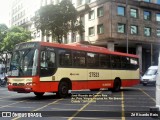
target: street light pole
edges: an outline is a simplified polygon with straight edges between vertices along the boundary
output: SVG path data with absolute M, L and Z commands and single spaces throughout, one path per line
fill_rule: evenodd
M 127 12 L 128 8 L 127 10 L 128 4 L 128 0 L 126 0 L 126 51 L 128 54 L 128 10 Z

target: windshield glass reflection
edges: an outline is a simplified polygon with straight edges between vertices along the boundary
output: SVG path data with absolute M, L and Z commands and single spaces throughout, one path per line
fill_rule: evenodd
M 37 66 L 38 60 L 37 62 L 38 58 L 38 50 L 36 49 L 26 49 L 22 50 L 18 50 L 14 52 L 11 60 L 10 69 L 10 76 L 33 76 L 37 74 Z

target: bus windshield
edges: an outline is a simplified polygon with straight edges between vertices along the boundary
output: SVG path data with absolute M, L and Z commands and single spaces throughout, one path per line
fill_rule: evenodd
M 35 76 L 37 74 L 38 58 L 38 49 L 33 49 L 29 48 L 27 49 L 23 49 L 14 51 L 12 57 L 10 65 L 10 70 L 9 74 L 10 72 L 9 76 Z

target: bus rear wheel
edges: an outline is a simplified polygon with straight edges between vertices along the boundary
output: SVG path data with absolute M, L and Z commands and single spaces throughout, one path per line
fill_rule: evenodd
M 44 94 L 44 92 L 35 92 L 33 93 L 37 96 L 35 97 L 42 97 Z
M 113 87 L 112 91 L 116 92 L 120 91 L 121 87 L 121 80 L 120 79 L 116 79 L 115 78 Z
M 60 82 L 58 89 L 58 94 L 57 92 L 58 97 L 62 98 L 66 98 L 68 95 L 69 88 L 69 84 L 67 82 L 61 81 L 63 82 Z

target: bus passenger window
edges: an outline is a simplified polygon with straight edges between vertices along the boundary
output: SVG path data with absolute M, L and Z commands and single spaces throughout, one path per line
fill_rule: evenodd
M 138 67 L 138 59 L 132 58 L 130 58 L 130 67 L 133 71 L 134 70 L 138 69 L 139 65 Z
M 65 67 L 71 67 L 72 66 L 72 62 L 71 51 L 69 50 L 59 50 L 58 54 L 59 52 L 59 65 Z
M 121 69 L 121 57 L 116 55 L 113 55 L 111 58 L 111 64 L 113 69 Z
M 122 69 L 129 69 L 130 64 L 130 60 L 129 57 L 122 57 L 121 60 L 121 65 Z
M 86 57 L 84 56 L 86 56 L 85 52 L 79 51 L 73 51 L 73 66 L 76 67 L 85 67 L 86 65 Z
M 100 67 L 105 68 L 110 68 L 110 55 L 101 54 L 99 55 L 100 59 Z
M 92 53 L 87 53 L 87 63 L 88 67 L 92 67 L 91 68 L 95 67 L 95 68 L 99 67 L 99 58 L 98 54 Z

